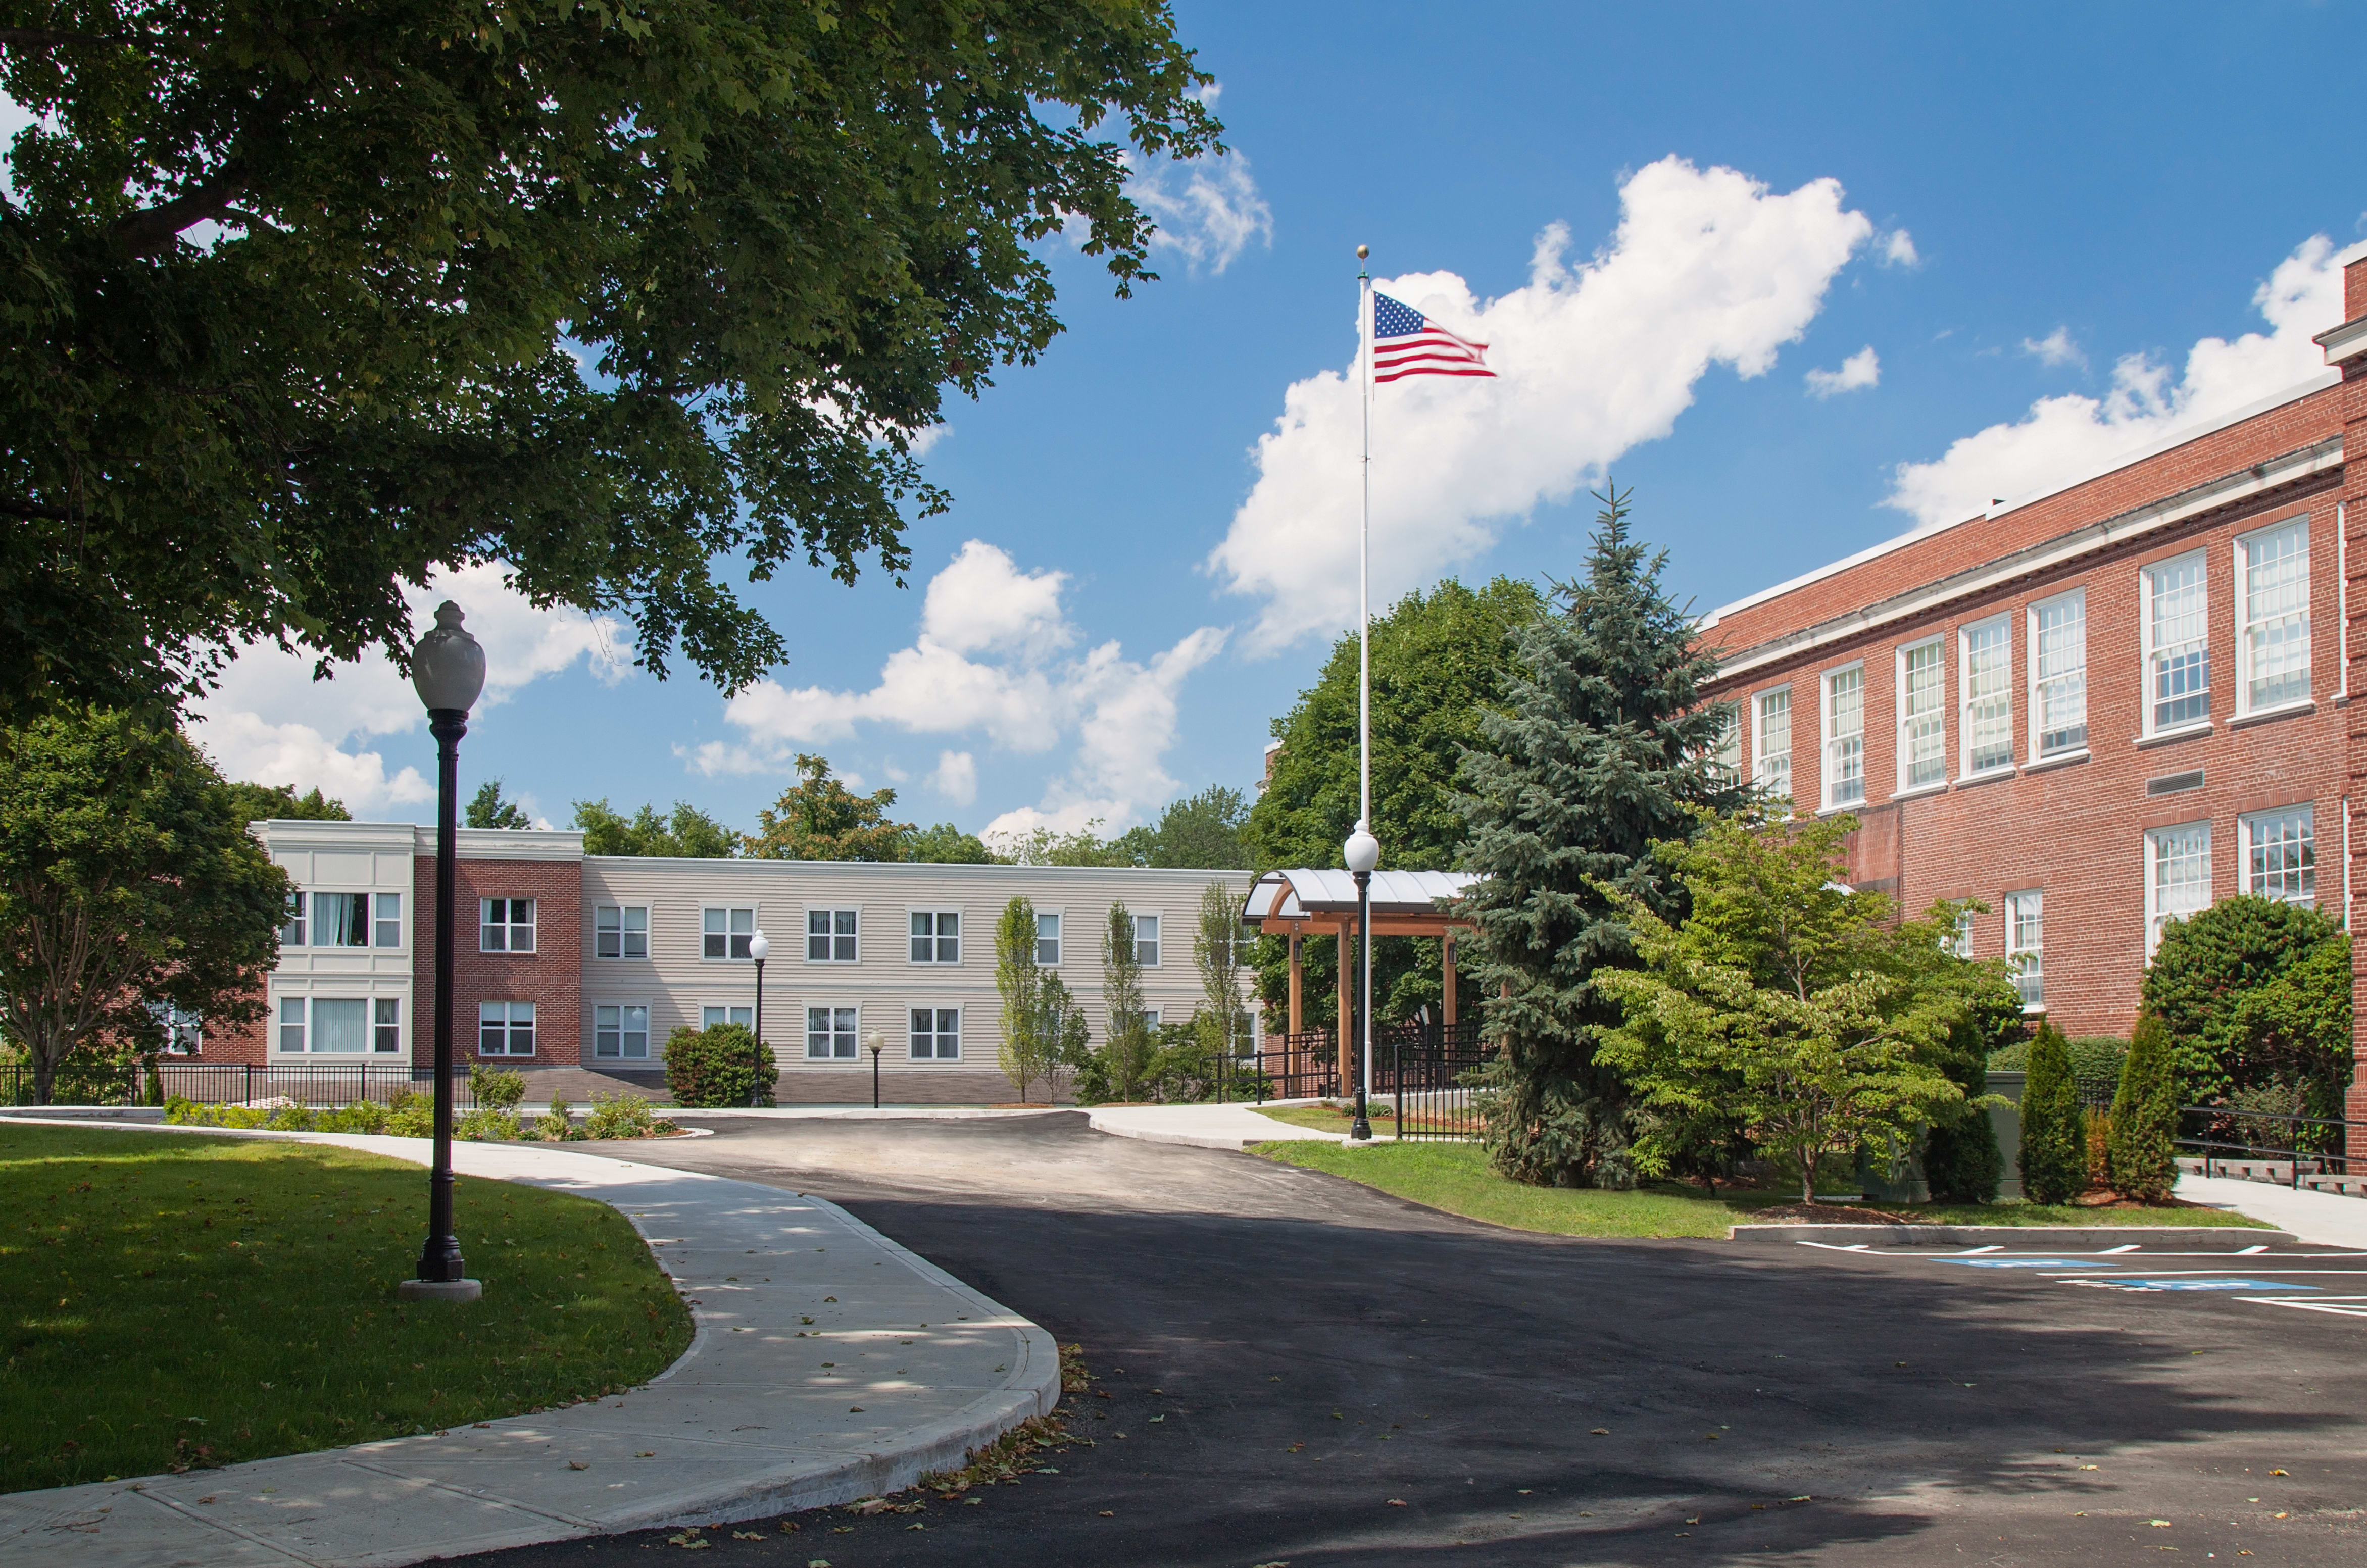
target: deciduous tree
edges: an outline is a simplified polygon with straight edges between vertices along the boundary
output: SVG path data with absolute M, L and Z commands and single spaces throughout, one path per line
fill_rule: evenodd
M 596 801 L 576 801 L 573 807 L 573 826 L 584 834 L 584 852 L 595 855 L 677 858 L 731 858 L 739 853 L 742 837 L 708 814 L 684 802 L 675 802 L 670 813 L 662 816 L 652 805 L 643 805 L 629 819 L 612 808 L 605 797 Z
M 1025 1103 L 1032 1081 L 1048 1067 L 1047 1043 L 1044 1039 L 1043 972 L 1036 964 L 1036 916 L 1031 900 L 1016 896 L 1004 908 L 995 928 L 996 983 L 1001 1002 L 999 1063 Z
M 482 784 L 465 806 L 462 823 L 468 828 L 484 829 L 516 830 L 530 829 L 535 826 L 532 818 L 517 804 L 505 798 L 501 779 L 491 779 Z
M 867 795 L 857 795 L 833 775 L 828 760 L 814 754 L 800 754 L 795 759 L 799 781 L 786 791 L 774 807 L 760 811 L 758 831 L 743 838 L 743 852 L 750 857 L 795 860 L 895 862 L 905 860 L 914 825 L 893 821 L 887 814 L 897 799 L 896 791 L 884 787 Z

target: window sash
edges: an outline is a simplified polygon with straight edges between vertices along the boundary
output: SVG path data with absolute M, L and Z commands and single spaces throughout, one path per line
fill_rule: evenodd
M 2083 591 L 2035 606 L 2032 612 L 2033 709 L 2036 728 L 2035 751 L 2041 759 L 2070 753 L 2087 747 L 2086 660 L 2084 598 Z
M 2245 853 L 2244 891 L 2275 900 L 2315 906 L 2314 807 L 2306 806 L 2255 814 L 2241 818 Z
M 1828 806 L 1861 804 L 1864 798 L 1863 692 L 1864 682 L 1863 667 L 1835 671 L 1826 677 L 1826 750 L 1825 768 Z
M 755 928 L 755 910 L 753 907 L 714 907 L 702 908 L 702 959 L 709 961 L 747 961 L 751 959 L 751 943 Z
M 312 896 L 311 919 L 312 941 L 314 946 L 365 948 L 370 944 L 370 895 L 357 893 L 320 892 Z
M 2208 822 L 2201 822 L 2148 830 L 2146 834 L 2146 954 L 2149 961 L 2169 921 L 2190 916 L 2211 905 L 2211 835 Z
M 370 1018 L 368 1003 L 366 998 L 315 998 L 311 999 L 311 1050 L 312 1054 L 361 1055 L 370 1050 Z
M 808 911 L 807 961 L 820 963 L 853 963 L 858 960 L 858 911 L 855 909 L 813 908 Z
M 646 906 L 595 906 L 595 958 L 646 958 L 648 954 L 648 909 Z
M 640 1004 L 595 1005 L 595 1058 L 619 1060 L 647 1060 L 649 1054 L 648 1008 Z
M 374 1019 L 373 1049 L 376 1054 L 395 1054 L 400 1052 L 402 1043 L 400 999 L 395 998 L 380 998 L 374 1000 L 373 1008 Z
M 1771 796 L 1789 798 L 1792 789 L 1792 718 L 1790 688 L 1761 694 L 1757 699 L 1757 716 L 1754 729 L 1754 782 Z
M 2199 554 L 2147 569 L 2146 665 L 2149 684 L 2146 709 L 2151 732 L 2207 720 L 2210 713 L 2209 666 L 2207 641 L 2207 588 L 2204 558 Z
M 951 911 L 912 911 L 910 915 L 910 957 L 913 963 L 956 964 L 959 961 L 959 913 Z
M 1143 967 L 1155 967 L 1160 965 L 1160 915 L 1138 915 L 1132 917 L 1137 964 Z
M 1741 720 L 1739 708 L 1730 704 L 1720 708 L 1718 726 L 1710 753 L 1712 773 L 1717 783 L 1727 787 L 1738 786 L 1741 781 Z
M 2018 989 L 2025 1010 L 2041 1010 L 2044 1005 L 2043 964 L 2043 891 L 2029 891 L 2008 894 L 2005 899 L 2006 948 L 2010 976 Z
M 753 1020 L 753 1008 L 724 1004 L 702 1006 L 702 1028 L 710 1028 L 728 1023 L 752 1028 Z
M 395 893 L 380 893 L 374 896 L 374 944 L 380 948 L 399 948 L 402 943 L 402 895 Z
M 503 952 L 530 953 L 536 951 L 535 928 L 536 900 L 529 898 L 482 898 L 481 902 L 481 951 L 491 953 Z
M 1944 782 L 1947 771 L 1944 729 L 1944 645 L 1935 640 L 1902 650 L 1900 658 L 1900 789 L 1908 790 Z
M 2245 705 L 2248 712 L 2305 701 L 2310 696 L 2309 555 L 2306 518 L 2237 540 L 2244 606 Z
M 910 1037 L 910 1060 L 955 1060 L 959 1058 L 959 1009 L 909 1009 Z
M 2010 622 L 2000 619 L 1963 631 L 1962 673 L 1964 769 L 1968 776 L 2013 766 Z
M 288 909 L 280 932 L 281 946 L 300 948 L 308 945 L 307 896 L 301 890 L 289 894 Z
M 1040 966 L 1057 966 L 1060 961 L 1060 914 L 1038 912 L 1036 918 L 1036 962 Z
M 807 1010 L 807 1057 L 810 1060 L 854 1060 L 858 1056 L 857 1032 L 859 1013 L 855 1007 L 810 1006 Z
M 479 1055 L 488 1056 L 529 1056 L 534 1055 L 535 1002 L 481 1002 Z
M 307 1046 L 307 1014 L 306 998 L 300 997 L 284 997 L 282 1000 L 279 1018 L 279 1050 L 288 1054 L 304 1054 Z

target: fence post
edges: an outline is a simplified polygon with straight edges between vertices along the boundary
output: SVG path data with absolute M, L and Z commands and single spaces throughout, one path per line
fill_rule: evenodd
M 1394 1136 L 1400 1143 L 1403 1139 L 1403 1100 L 1405 1089 L 1402 1066 L 1402 1032 L 1392 1036 L 1392 1086 Z

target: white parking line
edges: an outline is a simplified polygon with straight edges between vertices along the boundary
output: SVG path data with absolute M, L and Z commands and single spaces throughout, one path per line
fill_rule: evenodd
M 2248 1303 L 2293 1308 L 2338 1315 L 2367 1318 L 2367 1296 L 2337 1296 L 2305 1298 L 2248 1296 L 2237 1298 Z

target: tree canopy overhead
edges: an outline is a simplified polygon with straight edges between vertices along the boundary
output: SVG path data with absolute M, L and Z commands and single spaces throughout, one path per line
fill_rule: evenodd
M 641 660 L 662 675 L 677 654 L 729 689 L 782 660 L 782 637 L 712 571 L 728 556 L 759 581 L 799 560 L 851 581 L 866 561 L 905 570 L 904 511 L 945 504 L 916 469 L 909 439 L 936 422 L 945 389 L 974 396 L 1000 366 L 1031 361 L 1060 329 L 1040 242 L 1069 227 L 1125 292 L 1144 277 L 1151 222 L 1126 194 L 1126 149 L 1187 157 L 1217 151 L 1217 127 L 1164 0 L 699 0 L 651 9 L 541 2 L 490 8 L 449 0 L 0 0 L 0 88 L 37 117 L 12 149 L 17 194 L 0 199 L 0 707 L 184 696 L 205 684 L 225 645 L 275 639 L 341 660 L 376 644 L 402 658 L 412 633 L 402 591 L 441 568 L 501 559 L 529 599 L 627 614 Z

